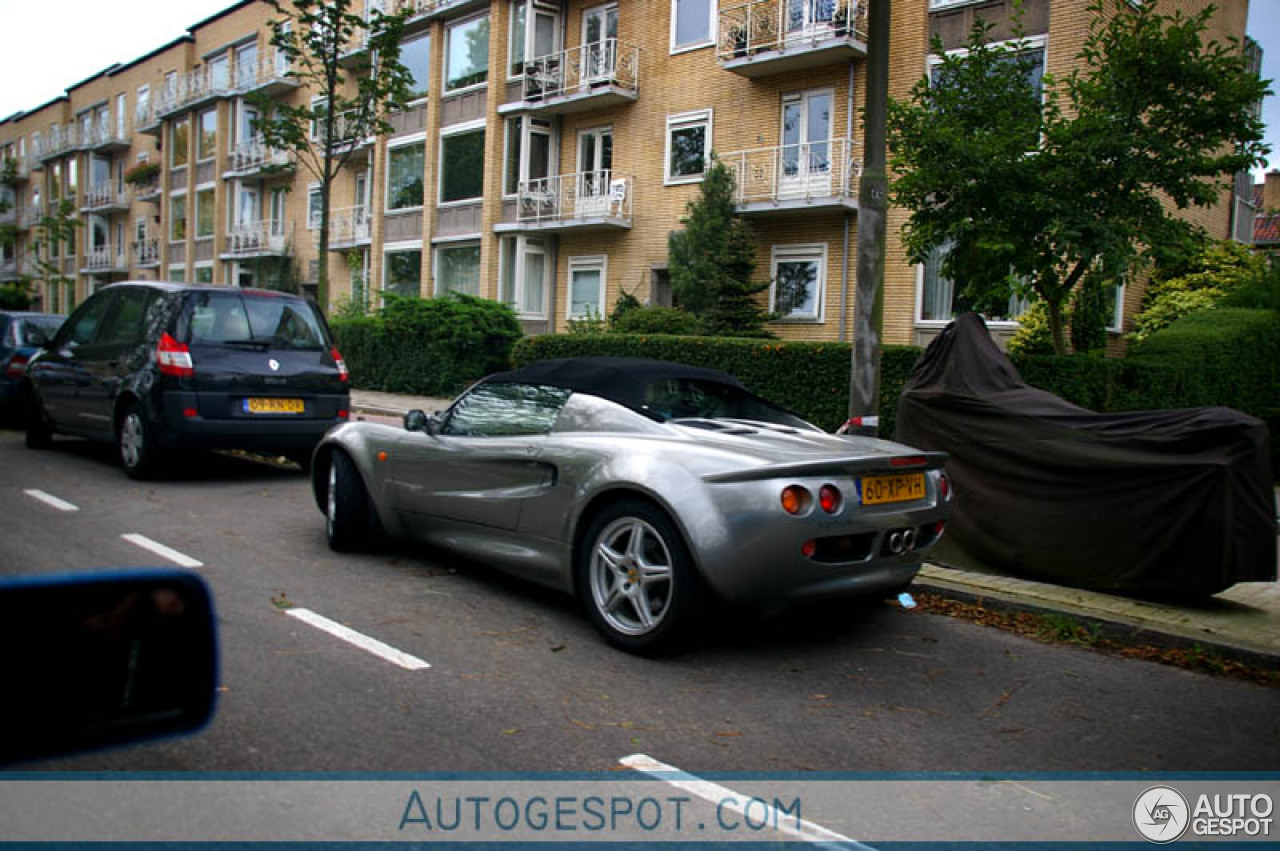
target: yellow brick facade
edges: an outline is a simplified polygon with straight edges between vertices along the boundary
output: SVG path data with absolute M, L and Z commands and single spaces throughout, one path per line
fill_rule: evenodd
M 760 191 L 742 199 L 756 236 L 758 281 L 772 280 L 775 261 L 817 270 L 813 317 L 771 323 L 772 330 L 787 339 L 849 340 L 853 322 L 857 234 L 857 168 L 865 94 L 865 36 L 838 28 L 829 11 L 849 1 L 796 3 L 810 12 L 789 41 L 782 38 L 777 0 L 753 3 L 751 27 L 744 25 L 742 0 L 619 0 L 611 5 L 585 0 L 406 0 L 414 11 L 405 38 L 431 38 L 427 96 L 395 119 L 396 132 L 358 150 L 335 184 L 330 207 L 341 213 L 363 205 L 369 228 L 323 258 L 331 281 L 331 307 L 351 293 L 350 250 L 376 293 L 390 274 L 387 250 L 421 252 L 420 295 L 437 293 L 437 251 L 463 256 L 478 245 L 479 266 L 468 280 L 484 298 L 501 298 L 504 279 L 526 297 L 522 318 L 529 332 L 567 329 L 575 281 L 592 283 L 600 260 L 604 287 L 590 309 L 607 314 L 623 291 L 644 300 L 661 299 L 668 240 L 700 185 L 666 180 L 670 118 L 709 112 L 710 148 Z M 237 172 L 243 105 L 241 58 L 254 45 L 259 65 L 268 64 L 271 9 L 259 0 L 245 0 L 192 27 L 183 38 L 69 88 L 63 98 L 0 122 L 0 151 L 22 161 L 14 220 L 23 223 L 35 197 L 48 208 L 56 175 L 64 183 L 76 162 L 76 210 L 84 210 L 74 258 L 58 258 L 74 285 L 70 293 L 42 291 L 44 308 L 64 310 L 110 280 L 176 277 L 246 285 L 271 284 L 267 270 L 291 260 L 302 282 L 313 282 L 319 257 L 314 231 L 308 229 L 308 189 L 317 179 L 301 166 L 281 175 Z M 889 95 L 901 100 L 928 69 L 928 41 L 934 32 L 954 38 L 976 14 L 1006 20 L 1010 0 L 893 0 Z M 611 133 L 611 172 L 574 181 L 525 183 L 506 194 L 511 126 L 516 122 L 549 121 L 552 176 L 580 172 L 580 147 Z M 898 235 L 907 214 L 889 210 L 884 341 L 901 344 L 925 342 L 944 323 L 921 321 L 919 268 L 908 263 Z M 1090 24 L 1087 0 L 1027 0 L 1028 35 L 1043 39 L 1046 71 L 1061 76 L 1070 70 Z M 482 198 L 439 205 L 444 140 L 460 128 L 484 130 Z M 489 18 L 487 83 L 450 93 L 446 86 L 450 32 L 479 15 Z M 164 164 L 158 193 L 129 192 L 127 206 L 94 213 L 87 194 L 95 158 L 109 159 L 111 181 L 143 159 Z M 526 78 L 509 74 L 511 19 L 548 14 L 557 43 L 553 56 Z M 419 144 L 423 150 L 424 203 L 420 209 L 387 211 L 389 151 Z M 52 144 L 51 127 L 79 127 L 83 116 L 105 106 L 115 128 L 121 102 L 126 145 Z M 783 105 L 806 118 L 822 164 L 797 185 L 784 150 Z M 208 75 L 223 60 L 230 84 L 186 102 L 159 104 L 168 75 Z M 613 15 L 617 39 L 590 80 L 584 28 Z M 1248 0 L 1219 0 L 1212 36 L 1243 38 Z M 674 47 L 676 14 L 692 24 L 706 10 L 706 42 Z M 1230 234 L 1229 202 L 1192 216 L 1218 238 Z M 125 256 L 124 266 L 92 267 L 89 256 L 105 222 L 108 251 Z M 205 113 L 216 115 L 212 159 L 201 159 L 198 127 Z M 274 80 L 273 96 L 294 104 L 309 102 L 312 93 Z M 32 269 L 28 251 L 35 229 L 20 227 L 17 268 Z M 175 166 L 175 126 L 187 121 L 186 166 Z M 1208 0 L 1160 0 L 1162 7 L 1194 11 Z M 186 236 L 173 238 L 176 206 L 186 204 Z M 196 211 L 213 190 L 212 234 Z M 254 220 L 277 223 L 250 239 L 242 224 Z M 159 117 L 137 114 L 142 85 Z M 1125 316 L 1136 313 L 1141 288 L 1129 288 Z M 357 174 L 368 183 L 367 200 L 356 197 Z M 545 268 L 541 300 L 532 271 Z M 738 32 L 749 33 L 749 47 L 735 41 Z M 141 248 L 154 239 L 155 255 Z

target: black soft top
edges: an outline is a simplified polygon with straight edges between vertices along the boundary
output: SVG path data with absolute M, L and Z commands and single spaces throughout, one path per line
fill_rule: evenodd
M 646 388 L 655 382 L 676 379 L 695 380 L 728 385 L 750 394 L 737 379 L 724 371 L 669 362 L 643 359 L 604 357 L 585 357 L 541 360 L 515 370 L 490 375 L 485 382 L 526 383 L 558 387 L 602 397 L 641 412 L 646 402 Z

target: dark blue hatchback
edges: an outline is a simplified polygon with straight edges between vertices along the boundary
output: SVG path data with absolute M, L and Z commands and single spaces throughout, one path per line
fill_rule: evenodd
M 60 315 L 29 312 L 6 311 L 0 313 L 0 410 L 7 414 L 13 412 L 14 404 L 17 399 L 28 361 L 48 339 L 53 337 L 65 317 Z
M 272 291 L 152 282 L 126 282 L 108 286 L 85 301 L 28 364 L 24 382 L 28 447 L 47 448 L 54 432 L 116 442 L 126 474 L 140 479 L 156 471 L 160 456 L 176 448 L 240 449 L 281 453 L 307 467 L 313 447 L 330 427 L 348 419 L 349 375 L 318 306 L 304 297 Z

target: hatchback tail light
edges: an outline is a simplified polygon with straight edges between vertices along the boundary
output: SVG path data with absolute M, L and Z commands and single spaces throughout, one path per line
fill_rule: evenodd
M 349 382 L 349 372 L 345 363 L 338 349 L 334 345 L 331 349 L 330 353 L 339 372 L 339 379 L 343 382 Z
M 10 378 L 20 378 L 24 373 L 29 359 L 26 355 L 14 354 L 8 364 L 5 371 L 6 376 Z
M 161 374 L 176 377 L 189 377 L 194 375 L 194 366 L 189 347 L 185 344 L 179 342 L 166 332 L 161 336 L 156 349 L 155 358 Z

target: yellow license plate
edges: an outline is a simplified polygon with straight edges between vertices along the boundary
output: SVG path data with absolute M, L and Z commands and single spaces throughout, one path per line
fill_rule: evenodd
M 861 479 L 861 504 L 866 505 L 881 504 L 916 500 L 925 498 L 926 494 L 924 473 L 879 476 L 866 476 Z
M 245 402 L 245 410 L 249 413 L 257 414 L 270 413 L 279 413 L 298 414 L 303 413 L 305 408 L 303 400 L 299 399 L 277 398 L 247 398 Z

